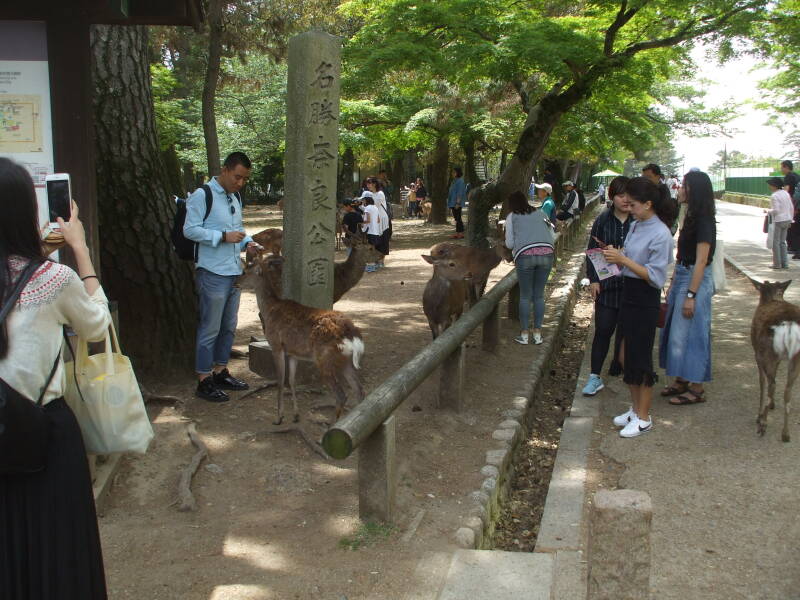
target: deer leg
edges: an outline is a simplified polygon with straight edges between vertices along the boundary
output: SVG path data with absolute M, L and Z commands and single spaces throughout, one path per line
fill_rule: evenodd
M 777 369 L 777 365 L 768 360 L 763 362 L 758 362 L 759 373 L 760 393 L 759 415 L 757 421 L 757 433 L 763 436 L 766 430 L 769 405 L 773 400 L 775 381 L 775 373 Z
M 360 404 L 364 397 L 364 390 L 357 373 L 352 363 L 348 363 L 343 371 L 344 376 L 356 398 L 356 404 Z
M 343 411 L 346 404 L 347 398 L 338 377 L 335 376 L 331 378 L 330 386 L 333 390 L 336 396 L 336 420 L 338 421 Z
M 289 381 L 289 385 L 292 397 L 294 415 L 293 413 L 293 422 L 299 422 L 299 414 L 296 397 L 295 377 L 297 365 L 297 358 L 290 355 L 288 359 L 289 365 L 289 371 L 288 375 Z
M 782 432 L 782 442 L 790 442 L 789 423 L 789 419 L 791 396 L 791 391 L 794 383 L 800 371 L 800 356 L 796 356 L 789 361 L 789 370 L 788 370 L 786 386 L 784 392 L 784 424 Z
M 279 426 L 283 420 L 283 395 L 285 383 L 285 353 L 283 349 L 273 348 L 273 357 L 278 385 L 278 417 L 276 421 L 272 423 Z

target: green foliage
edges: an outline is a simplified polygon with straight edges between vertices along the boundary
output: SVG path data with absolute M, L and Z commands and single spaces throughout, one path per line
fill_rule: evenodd
M 800 18 L 800 0 L 779 0 L 775 5 L 768 27 L 763 30 L 757 38 L 762 55 L 769 59 L 778 72 L 764 81 L 761 86 L 768 101 L 761 104 L 761 108 L 766 108 L 781 116 L 780 121 L 785 123 L 785 116 L 795 117 L 800 107 L 800 28 L 797 23 Z
M 737 150 L 728 151 L 722 150 L 716 153 L 717 160 L 709 166 L 709 171 L 715 172 L 719 172 L 726 168 L 755 167 L 772 167 L 777 168 L 780 163 L 781 158 L 753 156 Z

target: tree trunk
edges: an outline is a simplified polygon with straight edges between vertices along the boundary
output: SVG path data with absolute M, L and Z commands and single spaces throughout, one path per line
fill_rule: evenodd
M 167 149 L 162 151 L 162 158 L 165 168 L 169 187 L 168 188 L 170 193 L 181 198 L 185 197 L 187 191 L 183 183 L 180 161 L 174 145 L 170 145 Z
M 393 189 L 391 201 L 396 204 L 400 204 L 400 192 L 403 185 L 407 183 L 405 180 L 405 175 L 403 165 L 403 155 L 398 153 L 390 162 L 390 176 L 393 183 Z
M 354 196 L 354 182 L 353 177 L 354 173 L 355 161 L 354 153 L 352 148 L 346 147 L 342 155 L 342 163 L 338 185 L 338 199 L 351 198 Z
M 219 79 L 223 27 L 222 22 L 223 0 L 210 0 L 208 4 L 209 43 L 208 52 L 208 59 L 202 96 L 201 111 L 208 166 L 208 172 L 210 176 L 219 175 L 221 164 L 218 137 L 215 114 L 215 104 L 216 92 Z
M 92 32 L 91 44 L 92 50 L 99 223 L 103 286 L 109 298 L 118 300 L 122 344 L 138 368 L 162 372 L 190 366 L 192 362 L 196 320 L 196 306 L 191 265 L 178 259 L 171 246 L 169 232 L 175 209 L 158 145 L 153 110 L 148 55 L 147 28 L 142 26 L 95 26 Z
M 479 179 L 476 169 L 475 152 L 475 139 L 471 138 L 462 139 L 462 146 L 465 156 L 465 160 L 464 175 L 467 183 L 469 183 L 471 188 L 474 188 L 478 185 Z
M 432 208 L 429 221 L 434 224 L 445 224 L 447 221 L 447 203 L 449 172 L 449 136 L 441 133 L 436 142 L 431 170 L 429 186 L 430 200 L 432 203 Z

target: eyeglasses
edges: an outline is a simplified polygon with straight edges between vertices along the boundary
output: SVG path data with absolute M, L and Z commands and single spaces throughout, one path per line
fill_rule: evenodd
M 230 213 L 233 215 L 235 214 L 235 207 L 233 203 L 233 200 L 231 196 L 226 194 L 228 201 L 230 209 Z

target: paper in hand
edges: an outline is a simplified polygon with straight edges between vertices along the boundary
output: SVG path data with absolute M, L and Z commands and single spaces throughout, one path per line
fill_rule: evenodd
M 608 263 L 604 257 L 602 249 L 598 248 L 587 249 L 586 254 L 592 263 L 600 281 L 620 275 L 620 270 L 617 265 Z

